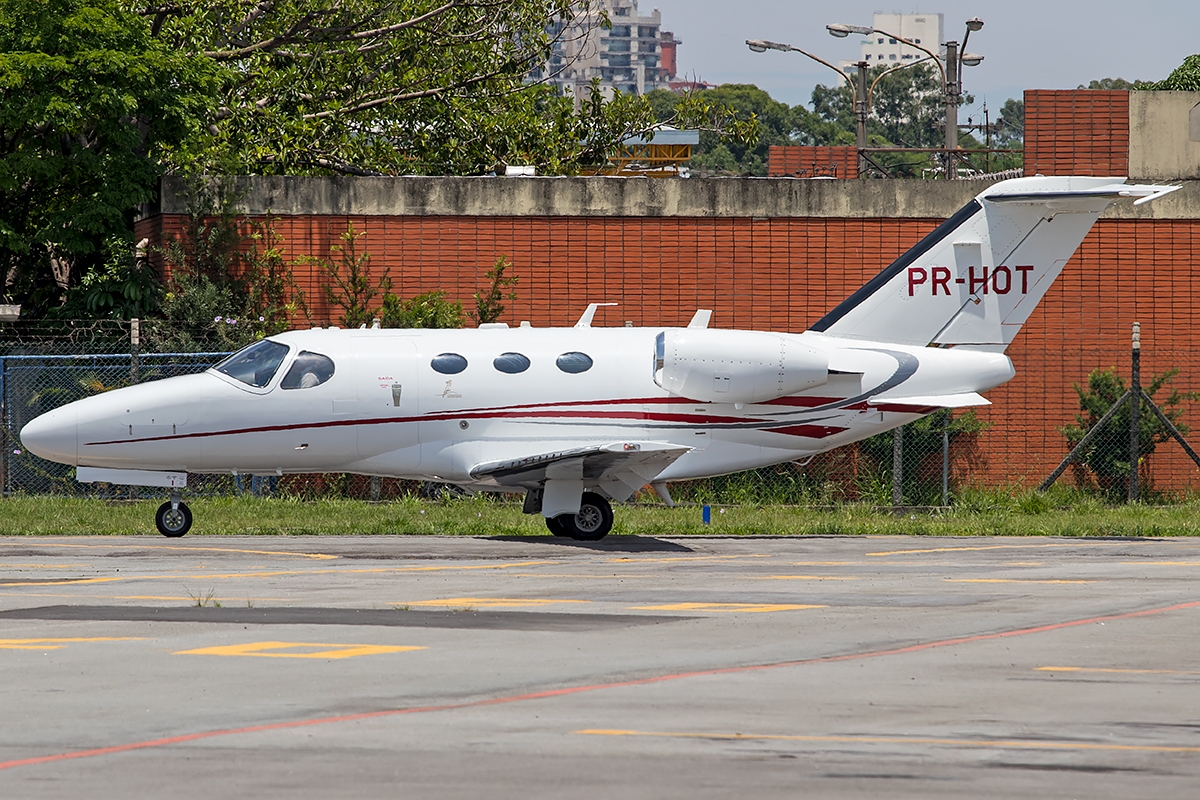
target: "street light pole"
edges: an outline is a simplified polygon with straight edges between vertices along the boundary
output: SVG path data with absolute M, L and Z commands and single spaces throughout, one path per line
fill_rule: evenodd
M 966 44 L 972 31 L 980 30 L 984 23 L 976 16 L 966 22 L 967 30 L 961 51 L 956 41 L 946 42 L 945 63 L 937 54 L 914 41 L 890 32 L 869 26 L 861 26 L 842 24 L 831 24 L 826 26 L 829 33 L 836 38 L 845 38 L 852 34 L 881 34 L 925 53 L 937 65 L 942 78 L 946 120 L 944 141 L 945 155 L 945 178 L 953 179 L 957 178 L 956 154 L 958 147 L 958 107 L 961 96 L 961 74 L 963 65 L 975 66 L 982 62 L 984 57 L 966 53 Z
M 753 52 L 764 52 L 769 49 L 787 52 L 797 52 L 837 72 L 840 77 L 848 83 L 855 98 L 856 136 L 856 145 L 858 152 L 858 169 L 860 177 L 866 171 L 866 160 L 864 149 L 867 145 L 867 130 L 866 125 L 869 112 L 867 102 L 867 72 L 869 65 L 864 60 L 857 63 L 857 81 L 853 80 L 842 70 L 825 60 L 806 51 L 788 44 L 764 40 L 751 39 L 744 42 Z
M 945 109 L 945 177 L 950 180 L 957 179 L 957 170 L 955 155 L 958 148 L 958 110 L 960 97 L 958 42 L 949 40 L 946 44 L 946 69 L 944 93 Z
M 868 145 L 867 132 L 867 124 L 869 112 L 868 81 L 869 63 L 861 60 L 855 64 L 857 70 L 855 91 L 856 133 L 856 144 L 858 156 L 858 173 L 860 177 L 866 173 L 866 158 L 865 149 Z

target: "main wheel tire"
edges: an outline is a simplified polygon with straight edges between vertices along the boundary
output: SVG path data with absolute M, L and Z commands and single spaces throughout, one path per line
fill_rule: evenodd
M 593 492 L 586 492 L 582 494 L 580 510 L 574 515 L 563 515 L 557 518 L 563 521 L 564 527 L 571 538 L 582 541 L 597 541 L 605 537 L 612 529 L 614 518 L 611 506 L 605 498 Z
M 166 502 L 158 508 L 155 519 L 157 529 L 162 535 L 171 538 L 183 537 L 190 529 L 193 519 L 191 511 L 186 504 L 180 502 L 177 508 L 173 510 L 171 502 Z
M 563 521 L 571 515 L 564 515 L 559 517 L 549 517 L 545 518 L 545 522 L 548 529 L 555 537 L 567 537 L 571 535 Z

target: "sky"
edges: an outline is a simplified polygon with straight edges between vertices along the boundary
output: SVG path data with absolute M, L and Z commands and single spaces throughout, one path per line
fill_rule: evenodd
M 944 37 L 961 41 L 967 18 L 982 17 L 986 27 L 971 35 L 969 50 L 986 56 L 982 65 L 965 68 L 963 91 L 976 96 L 975 110 L 986 101 L 994 115 L 1008 98 L 1021 98 L 1025 88 L 1070 89 L 1103 77 L 1162 80 L 1189 55 L 1200 52 L 1200 0 L 927 0 L 889 3 L 838 0 L 638 0 L 642 15 L 656 7 L 662 11 L 662 26 L 684 42 L 678 49 L 678 72 L 712 83 L 754 83 L 776 99 L 791 105 L 808 104 L 815 84 L 831 85 L 840 79 L 829 69 L 795 52 L 752 53 L 744 43 L 746 39 L 765 39 L 789 43 L 833 63 L 858 60 L 862 36 L 834 39 L 824 28 L 831 22 L 870 26 L 874 12 L 944 13 Z

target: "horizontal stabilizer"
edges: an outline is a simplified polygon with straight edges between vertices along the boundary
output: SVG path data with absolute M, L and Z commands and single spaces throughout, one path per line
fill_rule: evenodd
M 905 405 L 940 408 L 954 408 L 990 405 L 991 401 L 979 394 L 974 392 L 952 394 L 896 397 L 886 396 L 875 396 L 868 400 L 868 405 L 876 406 L 887 405 Z

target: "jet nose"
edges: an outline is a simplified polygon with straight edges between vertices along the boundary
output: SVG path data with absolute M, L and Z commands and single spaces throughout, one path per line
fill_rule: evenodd
M 26 424 L 20 432 L 20 439 L 24 447 L 34 454 L 44 459 L 65 464 L 77 464 L 77 411 L 72 403 L 41 415 Z

